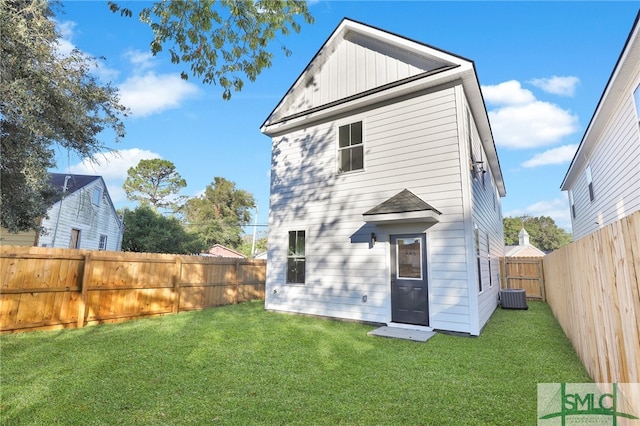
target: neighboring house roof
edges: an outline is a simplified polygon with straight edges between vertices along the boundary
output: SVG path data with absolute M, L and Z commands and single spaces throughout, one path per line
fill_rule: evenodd
M 485 105 L 473 61 L 417 41 L 355 21 L 344 18 L 261 126 L 261 132 L 271 136 L 281 135 L 296 128 L 370 106 L 419 91 L 454 82 L 461 82 L 481 138 L 500 196 L 507 194 Z M 410 65 L 409 75 L 402 78 L 385 77 L 379 80 L 354 79 L 360 84 L 342 85 L 345 89 L 332 91 L 331 98 L 317 100 L 312 89 L 322 83 L 317 81 L 320 74 L 332 72 L 323 68 L 335 53 L 345 44 L 357 49 L 377 52 L 382 57 L 391 57 Z M 345 81 L 351 76 L 338 77 Z M 348 54 L 358 56 L 354 52 L 341 52 Z
M 119 227 L 122 228 L 122 223 L 120 217 L 119 217 L 111 199 L 106 184 L 101 176 L 72 174 L 68 173 L 50 173 L 50 183 L 56 191 L 56 195 L 54 198 L 54 204 L 60 201 L 64 197 L 77 191 L 83 188 L 97 180 L 100 180 L 104 189 L 103 197 L 105 196 Z
M 58 173 L 50 173 L 50 183 L 56 191 L 56 196 L 55 201 L 59 201 L 65 193 L 69 194 L 75 192 L 96 180 L 102 178 L 99 176 L 82 175 Z
M 363 217 L 366 222 L 381 224 L 384 223 L 398 223 L 403 221 L 420 222 L 438 222 L 437 216 L 442 213 L 424 201 L 408 190 L 405 189 L 399 193 L 364 213 Z
M 582 170 L 589 159 L 589 154 L 597 143 L 601 141 L 598 136 L 606 126 L 619 101 L 620 94 L 631 77 L 640 60 L 640 10 L 635 19 L 633 27 L 627 39 L 624 47 L 611 74 L 596 108 L 561 185 L 561 190 L 569 190 L 574 179 Z
M 235 258 L 246 258 L 243 254 L 219 244 L 214 244 L 207 253 L 203 253 L 204 256 L 220 257 Z
M 523 227 L 519 233 L 519 244 L 512 246 L 505 246 L 505 257 L 538 257 L 545 256 L 545 253 L 529 243 L 529 235 L 527 231 Z

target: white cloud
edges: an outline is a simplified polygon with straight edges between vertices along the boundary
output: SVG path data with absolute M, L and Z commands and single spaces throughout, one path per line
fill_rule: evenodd
M 551 149 L 535 155 L 530 159 L 521 164 L 526 168 L 532 168 L 547 165 L 555 165 L 567 163 L 572 160 L 578 146 L 577 144 L 570 144 Z
M 182 79 L 176 75 L 158 75 L 152 72 L 147 72 L 146 74 L 134 76 L 129 78 L 119 85 L 120 98 L 122 104 L 131 109 L 134 116 L 144 117 L 170 109 L 179 107 L 184 100 L 199 93 L 198 87 Z
M 74 31 L 77 24 L 72 21 L 55 21 L 56 27 L 61 37 L 57 41 L 57 54 L 63 57 L 69 56 L 73 50 L 77 48 L 72 41 L 74 37 Z M 107 83 L 112 81 L 118 77 L 119 71 L 108 67 L 102 62 L 96 58 L 93 62 L 93 69 L 90 71 L 101 81 Z M 86 58 L 91 58 L 91 55 L 86 55 Z
M 512 80 L 495 85 L 482 86 L 483 95 L 488 104 L 492 104 L 498 107 L 488 112 L 496 145 L 508 148 L 522 149 L 548 146 L 559 142 L 566 136 L 573 134 L 578 130 L 578 117 L 567 110 L 561 108 L 555 104 L 537 100 L 531 91 L 522 88 L 520 82 Z
M 557 95 L 570 97 L 574 95 L 576 88 L 580 81 L 578 77 L 570 76 L 563 77 L 553 76 L 550 78 L 536 78 L 529 81 L 529 83 L 549 93 Z
M 520 82 L 513 80 L 512 80 L 495 85 L 483 86 L 481 88 L 485 101 L 490 104 L 497 105 L 517 105 L 528 104 L 537 100 L 531 91 L 522 88 Z
M 528 215 L 537 217 L 542 216 L 547 216 L 553 219 L 557 226 L 571 232 L 571 217 L 570 219 L 568 200 L 565 198 L 558 198 L 551 200 L 546 200 L 540 201 L 520 209 L 515 209 L 504 213 L 504 217 L 517 217 L 523 215 Z
M 89 160 L 85 160 L 69 168 L 69 172 L 75 174 L 98 175 L 102 176 L 108 188 L 109 193 L 114 203 L 126 201 L 126 195 L 122 187 L 122 185 L 127 176 L 127 172 L 130 167 L 135 167 L 141 159 L 148 159 L 161 158 L 160 155 L 151 151 L 134 148 L 125 150 L 98 154 L 95 158 L 95 163 Z
M 558 142 L 564 137 L 575 133 L 578 129 L 578 117 L 554 104 L 540 101 L 536 101 L 528 104 L 504 107 L 493 110 L 488 113 L 497 146 L 520 149 L 533 148 L 552 145 Z
M 153 61 L 153 55 L 149 52 L 143 52 L 139 50 L 127 50 L 124 55 L 135 68 L 137 72 L 143 71 L 147 69 L 151 68 L 155 65 Z
M 61 37 L 56 40 L 57 44 L 57 49 L 56 47 L 57 54 L 63 57 L 69 56 L 72 51 L 75 47 L 72 40 L 74 33 L 74 29 L 77 24 L 72 21 L 60 21 L 54 20 L 56 28 L 60 36 Z

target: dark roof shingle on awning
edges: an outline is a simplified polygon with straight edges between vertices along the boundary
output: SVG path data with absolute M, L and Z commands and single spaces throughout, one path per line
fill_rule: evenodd
M 443 214 L 407 189 L 404 190 L 362 214 L 365 221 L 378 224 L 393 223 L 424 222 L 438 222 L 437 216 Z

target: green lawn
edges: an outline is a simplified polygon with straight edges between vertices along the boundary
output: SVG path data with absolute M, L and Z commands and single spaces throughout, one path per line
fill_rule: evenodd
M 480 337 L 474 338 L 438 334 L 426 343 L 367 336 L 372 326 L 263 311 L 262 301 L 170 316 L 71 330 L 1 335 L 1 399 L 0 423 L 15 425 L 99 425 L 262 424 L 463 425 L 536 424 L 536 384 L 543 382 L 587 382 L 591 381 L 546 304 L 529 301 L 529 311 L 497 310 Z

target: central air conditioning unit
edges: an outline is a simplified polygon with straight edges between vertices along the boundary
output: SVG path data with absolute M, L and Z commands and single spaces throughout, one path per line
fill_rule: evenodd
M 500 303 L 503 309 L 528 309 L 526 297 L 526 291 L 523 289 L 504 289 L 500 291 Z

